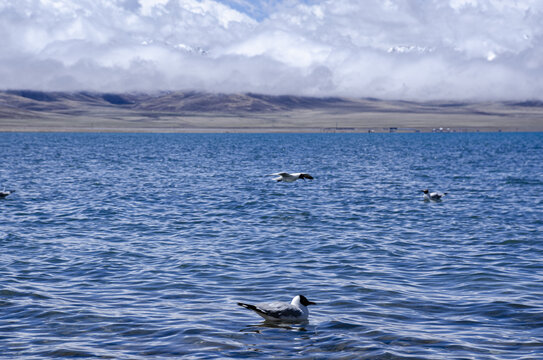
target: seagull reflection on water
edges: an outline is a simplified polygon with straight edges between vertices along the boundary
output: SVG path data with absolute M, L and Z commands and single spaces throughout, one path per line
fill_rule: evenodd
M 267 321 L 262 321 L 261 323 L 253 325 L 248 325 L 244 328 L 239 331 L 242 332 L 249 332 L 261 334 L 264 328 L 289 330 L 292 331 L 307 332 L 308 330 L 304 325 L 308 325 L 308 321 L 304 324 L 300 324 L 300 326 L 293 326 L 292 324 L 282 323 Z

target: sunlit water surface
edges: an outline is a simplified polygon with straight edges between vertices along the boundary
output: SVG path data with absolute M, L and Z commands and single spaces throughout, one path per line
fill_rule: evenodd
M 38 359 L 56 357 L 81 357 L 127 359 L 177 358 L 212 359 L 218 358 L 377 359 L 543 359 L 543 133 L 536 134 L 174 134 L 5 134 L 0 134 L 0 186 L 17 191 L 0 202 L 0 357 L 8 359 Z M 256 314 L 237 306 L 235 302 L 288 301 L 298 293 L 314 301 L 308 324 L 274 325 L 264 323 Z M 308 171 L 316 180 L 275 183 L 267 174 L 282 171 Z M 442 203 L 425 203 L 420 190 L 425 188 L 449 192 Z

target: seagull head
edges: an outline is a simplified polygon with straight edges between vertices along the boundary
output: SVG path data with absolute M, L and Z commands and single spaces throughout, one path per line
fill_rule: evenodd
M 316 305 L 316 303 L 314 302 L 309 301 L 304 295 L 299 295 L 293 298 L 295 299 L 292 300 L 292 304 L 298 303 L 304 306 L 312 305 Z
M 427 189 L 423 190 L 420 191 L 424 193 L 424 194 L 428 194 L 429 192 L 429 190 Z

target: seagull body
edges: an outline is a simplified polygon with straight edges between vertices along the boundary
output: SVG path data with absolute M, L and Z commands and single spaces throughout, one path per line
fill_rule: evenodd
M 308 179 L 312 179 L 314 178 L 310 175 L 306 173 L 291 173 L 282 172 L 278 173 L 270 174 L 270 176 L 277 176 L 277 177 L 273 179 L 279 182 L 293 182 L 299 179 L 304 179 L 302 180 Z
M 5 190 L 5 188 L 1 191 L 0 192 L 0 199 L 6 197 L 16 191 L 14 190 Z
M 422 191 L 424 194 L 424 200 L 427 201 L 440 201 L 443 196 L 447 195 L 447 193 L 442 193 L 434 192 L 430 193 L 428 189 L 423 190 Z
M 290 304 L 285 302 L 259 303 L 255 305 L 243 303 L 237 303 L 238 305 L 255 312 L 266 320 L 271 321 L 296 322 L 305 321 L 308 319 L 309 313 L 307 306 L 310 305 L 315 305 L 315 303 L 307 300 L 306 296 L 298 295 L 293 298 Z

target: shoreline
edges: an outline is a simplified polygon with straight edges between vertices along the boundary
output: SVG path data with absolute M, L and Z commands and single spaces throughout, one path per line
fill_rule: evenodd
M 279 134 L 296 133 L 319 134 L 409 134 L 468 133 L 532 133 L 543 132 L 543 129 L 504 129 L 492 127 L 463 129 L 456 129 L 452 128 L 448 130 L 430 129 L 400 129 L 396 130 L 386 129 L 368 129 L 364 128 L 344 129 L 312 128 L 223 128 L 180 128 L 176 129 L 154 128 L 81 128 L 63 127 L 53 128 L 25 127 L 23 128 L 0 128 L 0 133 L 128 133 L 185 134 L 200 134 L 210 133 L 225 134 L 229 133 L 238 134 L 271 134 L 275 133 Z
M 468 114 L 442 113 L 437 112 L 427 113 L 405 112 L 367 112 L 337 113 L 315 110 L 296 110 L 283 112 L 234 114 L 224 113 L 192 113 L 188 114 L 140 113 L 133 111 L 113 112 L 94 114 L 90 111 L 83 111 L 77 115 L 67 114 L 35 113 L 33 117 L 28 116 L 12 117 L 0 117 L 0 132 L 36 132 L 155 133 L 458 133 L 481 132 L 543 132 L 543 110 L 539 113 Z
M 93 133 L 465 133 L 488 132 L 543 132 L 543 117 L 519 117 L 459 116 L 451 116 L 451 114 L 416 114 L 362 113 L 337 116 L 309 111 L 298 113 L 236 115 L 198 114 L 187 116 L 163 116 L 156 118 L 141 116 L 112 116 L 108 118 L 87 116 L 56 116 L 10 119 L 0 118 L 0 132 L 70 132 Z

